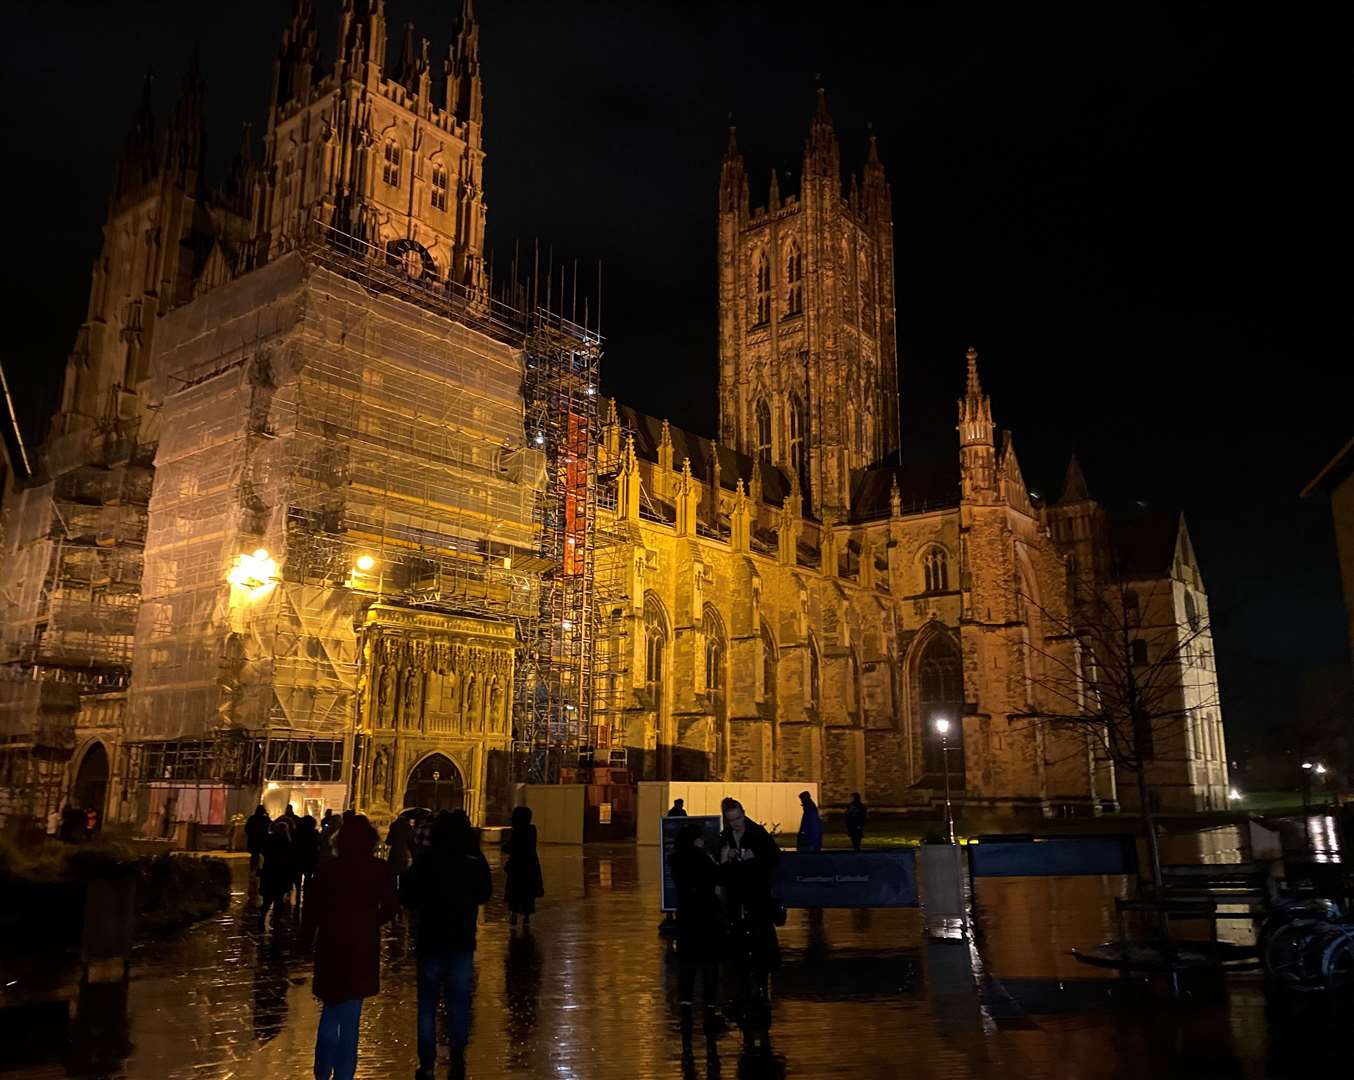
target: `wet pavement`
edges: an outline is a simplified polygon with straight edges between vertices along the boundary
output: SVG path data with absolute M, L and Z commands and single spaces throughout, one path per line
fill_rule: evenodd
M 493 854 L 498 894 L 482 919 L 467 1075 L 484 1080 L 506 1077 L 620 1078 L 769 1076 L 799 1078 L 950 1077 L 1259 1077 L 1348 1075 L 1348 1055 L 1333 1036 L 1354 1017 L 1347 1003 L 1267 1001 L 1262 980 L 1248 976 L 1192 987 L 1183 999 L 1076 963 L 1069 951 L 1114 937 L 1113 901 L 1129 887 L 1123 878 L 984 879 L 976 894 L 977 943 L 927 938 L 920 910 L 793 911 L 782 935 L 784 967 L 773 983 L 773 1057 L 740 1062 L 737 1033 L 722 1036 L 718 1065 L 702 1054 L 684 1072 L 675 1006 L 675 966 L 659 936 L 657 855 L 653 848 L 541 848 L 547 892 L 530 934 L 509 932 L 501 900 L 502 879 Z M 31 1064 L 4 1074 L 33 1078 L 77 1075 L 146 1078 L 308 1077 L 318 1007 L 309 990 L 310 965 L 295 945 L 288 922 L 261 932 L 246 905 L 244 864 L 233 862 L 239 891 L 229 912 L 174 938 L 138 946 L 124 1004 L 117 986 L 75 1003 L 67 1037 L 0 1049 L 0 1063 L 25 1056 Z M 382 993 L 363 1008 L 360 1077 L 410 1077 L 414 1070 L 414 962 L 405 929 L 396 924 L 386 934 Z M 1200 840 L 1195 857 L 1225 854 L 1232 842 L 1227 835 Z

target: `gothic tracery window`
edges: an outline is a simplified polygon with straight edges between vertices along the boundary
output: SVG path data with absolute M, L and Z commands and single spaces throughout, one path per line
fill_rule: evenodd
M 289 154 L 282 165 L 281 188 L 280 194 L 284 213 L 288 210 L 293 188 L 293 176 L 295 165 L 294 157 Z
M 667 642 L 667 620 L 656 597 L 651 594 L 645 597 L 644 612 L 645 664 L 645 685 L 656 709 L 662 700 L 665 654 Z
M 802 492 L 807 495 L 808 489 L 808 417 L 802 401 L 797 394 L 791 394 L 789 416 L 789 460 L 791 468 L 799 479 Z
M 787 303 L 786 310 L 787 317 L 803 313 L 803 257 L 797 242 L 792 240 L 787 249 L 786 264 Z
M 761 633 L 762 657 L 762 701 L 767 705 L 774 708 L 776 698 L 777 664 L 776 647 L 769 628 L 763 623 Z
M 872 270 L 868 259 L 863 252 L 860 258 L 859 281 L 860 303 L 860 325 L 862 330 L 867 333 L 873 334 L 875 328 L 874 307 L 874 284 Z
M 707 604 L 704 610 L 702 622 L 702 629 L 705 640 L 705 688 L 712 692 L 723 691 L 725 684 L 724 674 L 727 648 L 722 622 L 713 608 Z
M 430 201 L 433 209 L 445 211 L 447 207 L 447 173 L 445 167 L 440 164 L 433 164 L 431 171 L 431 188 Z
M 925 591 L 929 593 L 944 592 L 949 590 L 948 571 L 948 555 L 944 547 L 934 546 L 927 550 L 923 558 L 923 566 Z
M 820 707 L 821 684 L 820 658 L 816 644 L 811 637 L 808 643 L 808 692 L 807 703 L 809 707 L 816 709 Z
M 948 767 L 952 783 L 961 782 L 964 774 L 962 742 L 963 685 L 959 652 L 952 639 L 938 632 L 926 644 L 917 661 L 916 670 L 919 716 L 921 720 L 924 768 L 927 773 L 940 774 L 946 770 L 946 745 L 950 759 Z M 937 729 L 937 720 L 948 721 L 947 731 L 942 735 Z
M 387 184 L 396 188 L 400 187 L 401 181 L 401 163 L 402 153 L 400 145 L 393 139 L 386 142 L 384 150 L 383 181 Z
M 755 283 L 756 311 L 755 325 L 761 325 L 769 322 L 771 313 L 771 269 L 770 262 L 764 249 L 758 255 Z
M 772 462 L 772 422 L 770 408 L 763 398 L 757 402 L 755 408 L 756 436 L 757 441 L 755 457 L 767 466 Z

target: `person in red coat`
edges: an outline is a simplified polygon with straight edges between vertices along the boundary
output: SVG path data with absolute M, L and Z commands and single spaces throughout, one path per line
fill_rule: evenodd
M 313 991 L 323 1004 L 316 1040 L 314 1070 L 317 1080 L 352 1080 L 356 1072 L 359 1024 L 363 999 L 379 992 L 380 958 L 380 929 L 399 909 L 395 877 L 388 864 L 373 855 L 379 837 L 365 816 L 356 816 L 345 822 L 337 837 L 337 857 L 323 862 L 316 870 L 305 907 L 304 940 L 314 943 Z

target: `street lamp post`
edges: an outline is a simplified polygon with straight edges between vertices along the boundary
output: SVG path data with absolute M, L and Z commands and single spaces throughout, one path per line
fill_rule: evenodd
M 949 840 L 950 845 L 956 844 L 956 836 L 950 790 L 950 780 L 948 734 L 951 722 L 946 718 L 942 717 L 935 720 L 934 725 L 936 732 L 941 736 L 945 799 L 945 808 Z
M 1316 766 L 1310 761 L 1304 761 L 1301 763 L 1302 775 L 1302 791 L 1304 814 L 1310 811 L 1310 781 L 1311 775 Z

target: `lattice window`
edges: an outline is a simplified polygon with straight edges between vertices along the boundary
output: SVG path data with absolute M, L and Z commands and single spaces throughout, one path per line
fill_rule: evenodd
M 385 144 L 384 152 L 383 181 L 392 187 L 399 188 L 401 184 L 402 147 L 393 139 Z

